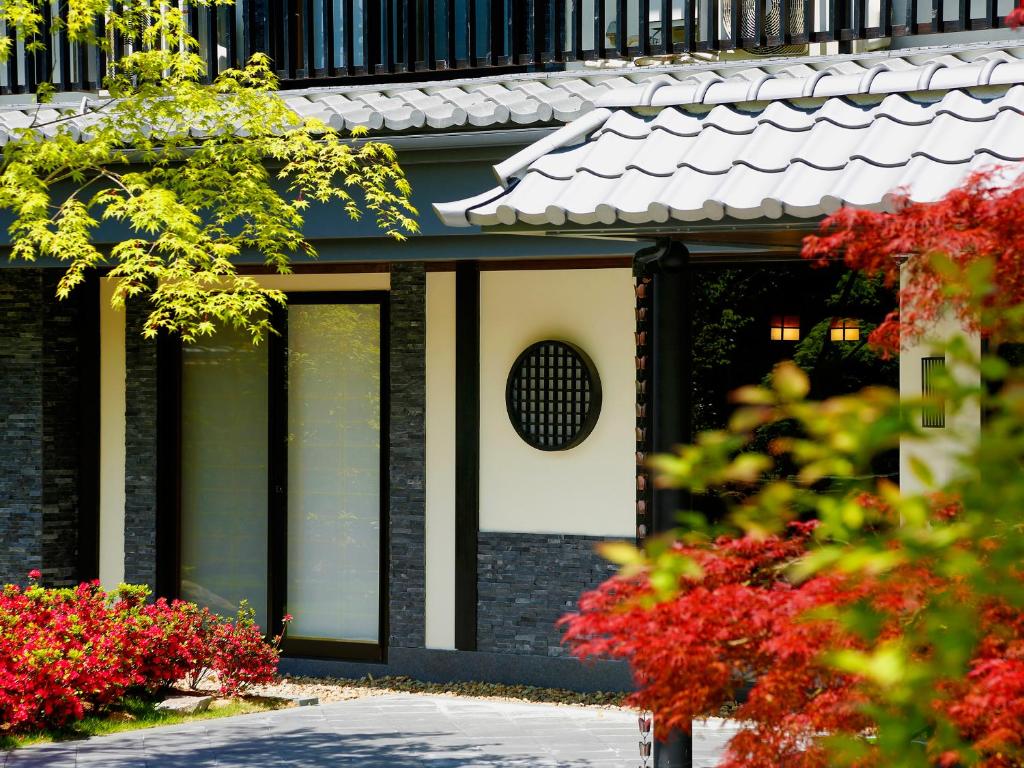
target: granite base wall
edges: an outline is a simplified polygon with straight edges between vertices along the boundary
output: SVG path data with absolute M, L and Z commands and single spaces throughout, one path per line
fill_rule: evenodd
M 605 538 L 573 535 L 481 532 L 478 537 L 478 617 L 477 632 L 478 650 L 488 652 L 565 658 L 569 652 L 561 643 L 561 631 L 555 626 L 559 618 L 576 607 L 576 601 L 581 593 L 594 587 L 615 573 L 615 566 L 599 556 L 594 548 Z

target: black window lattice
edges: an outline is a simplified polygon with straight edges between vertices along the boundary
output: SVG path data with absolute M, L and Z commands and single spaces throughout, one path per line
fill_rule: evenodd
M 518 357 L 509 374 L 506 392 L 506 403 L 509 417 L 518 434 L 530 445 L 541 450 L 566 450 L 579 444 L 589 435 L 597 421 L 601 404 L 601 390 L 597 372 L 589 358 L 578 348 L 565 342 L 549 340 L 533 344 Z
M 945 357 L 922 357 L 922 396 L 927 397 L 936 397 L 935 378 L 945 372 L 946 365 Z M 945 404 L 941 400 L 927 404 L 922 409 L 921 419 L 923 428 L 945 428 Z

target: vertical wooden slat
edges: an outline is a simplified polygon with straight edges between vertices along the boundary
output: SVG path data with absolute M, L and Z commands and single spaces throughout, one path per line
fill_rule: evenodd
M 334 11 L 334 0 L 322 0 L 323 8 L 322 42 L 324 50 L 324 73 L 328 76 L 335 74 L 340 64 L 335 54 L 337 30 L 336 28 L 337 22 Z
M 999 23 L 998 5 L 997 0 L 986 0 L 986 16 L 991 28 L 996 28 L 1001 25 Z M 908 0 L 908 4 L 913 5 L 914 3 Z
M 893 25 L 892 22 L 892 0 L 881 0 L 880 7 L 880 37 L 891 37 Z
M 683 9 L 684 39 L 683 45 L 685 52 L 694 52 L 697 48 L 697 19 L 696 4 L 699 0 L 684 0 Z M 710 4 L 713 14 L 709 20 L 714 28 L 715 39 L 717 39 L 718 9 L 718 0 L 711 0 Z M 674 43 L 670 45 L 669 51 L 674 53 L 675 47 Z M 671 37 L 672 32 L 671 19 L 668 30 Z
M 299 31 L 303 40 L 303 59 L 301 64 L 307 78 L 313 77 L 316 69 L 314 12 L 316 12 L 315 0 L 305 0 L 302 18 L 302 27 Z
M 594 35 L 594 54 L 596 58 L 601 59 L 606 58 L 606 36 L 607 24 L 605 8 L 605 0 L 594 0 L 595 8 Z
M 476 4 L 475 0 L 464 0 L 466 11 L 465 15 L 466 23 L 465 29 L 466 47 L 466 54 L 468 66 L 473 67 L 477 66 L 477 46 L 476 23 Z
M 107 59 L 106 51 L 100 45 L 96 45 L 92 50 L 93 63 L 95 70 L 95 82 L 90 84 L 92 87 L 101 88 L 106 75 Z M 104 40 L 106 33 L 106 21 L 104 16 L 100 13 L 95 20 L 95 31 L 98 42 Z
M 728 49 L 736 49 L 740 48 L 739 40 L 740 32 L 741 8 L 740 4 L 742 0 L 731 0 L 730 11 L 730 32 Z
M 227 64 L 228 68 L 241 66 L 242 62 L 240 59 L 240 39 L 239 31 L 237 27 L 237 20 L 234 6 L 226 6 L 224 10 L 226 18 L 226 52 Z
M 790 0 L 778 0 L 779 14 L 779 29 L 777 35 L 769 35 L 769 45 L 790 44 L 792 36 L 789 22 L 790 8 L 789 4 Z
M 527 36 L 525 18 L 525 4 L 516 0 L 506 0 L 508 7 L 507 21 L 509 52 L 509 63 L 514 64 L 520 63 L 526 55 L 527 50 L 526 43 Z
M 406 71 L 415 71 L 418 57 L 419 29 L 417 15 L 417 0 L 402 0 L 404 7 L 402 33 L 404 37 L 404 45 L 401 52 L 401 59 Z
M 638 13 L 638 49 L 640 54 L 645 56 L 651 54 L 650 37 L 650 0 L 639 0 Z
M 456 34 L 456 3 L 460 0 L 446 0 L 445 32 L 444 49 L 448 68 L 455 68 L 457 59 Z
M 487 7 L 489 18 L 489 61 L 492 66 L 497 66 L 507 63 L 507 53 L 505 43 L 507 24 L 504 12 L 504 0 L 487 0 Z
M 617 52 L 620 57 L 625 58 L 629 56 L 628 35 L 628 0 L 616 0 L 616 46 Z
M 772 0 L 753 0 L 753 28 L 751 38 L 746 38 L 742 41 L 753 45 L 763 45 L 765 34 L 765 4 Z
M 6 63 L 8 86 L 8 93 L 18 93 L 21 89 L 19 82 L 19 71 L 17 51 L 17 31 L 12 28 L 7 34 L 10 41 L 10 55 Z
M 828 11 L 829 15 L 828 34 L 827 40 L 833 41 L 838 39 L 839 21 L 838 15 L 839 11 L 837 0 L 828 0 Z M 839 0 L 845 3 L 846 0 Z
M 940 32 L 942 31 L 945 19 L 944 16 L 945 4 L 943 0 L 932 0 L 932 32 Z
M 354 74 L 356 67 L 355 34 L 354 35 L 355 23 L 354 0 L 342 0 L 343 46 L 343 55 L 345 71 L 349 74 Z
M 859 40 L 866 39 L 866 18 L 867 10 L 865 0 L 853 0 L 854 19 L 851 26 L 853 30 L 854 38 Z
M 658 49 L 662 54 L 669 54 L 674 51 L 673 28 L 673 22 L 672 18 L 673 8 L 673 4 L 672 0 L 660 0 L 661 31 L 660 32 L 661 44 Z
M 807 43 L 811 42 L 816 29 L 815 9 L 817 7 L 813 0 L 803 0 L 804 6 L 803 31 L 806 39 L 800 42 Z
M 970 17 L 971 13 L 970 8 L 970 3 L 966 0 L 959 0 L 958 7 L 958 20 L 957 29 L 959 30 L 968 29 L 970 22 Z
M 433 71 L 436 67 L 436 11 L 435 0 L 424 0 L 425 15 L 422 22 L 425 26 L 425 43 L 424 60 L 427 68 Z
M 207 6 L 205 9 L 207 20 L 206 40 L 207 54 L 207 78 L 210 82 L 215 79 L 220 72 L 218 49 L 219 45 L 218 22 L 218 10 L 217 6 Z
M 55 77 L 53 55 L 53 44 L 51 32 L 52 28 L 52 9 L 50 0 L 44 0 L 40 8 L 42 17 L 42 34 L 41 39 L 43 43 L 43 48 L 35 53 L 36 77 L 36 83 L 53 82 L 58 79 Z
M 23 52 L 23 68 L 25 83 L 25 93 L 33 93 L 36 91 L 37 81 L 36 57 L 28 49 L 30 38 L 24 37 L 25 49 Z
M 76 70 L 74 76 L 77 90 L 90 90 L 88 70 L 88 58 L 90 54 L 90 45 L 81 42 L 76 45 Z
M 58 47 L 60 59 L 59 70 L 59 88 L 71 90 L 73 86 L 73 81 L 71 61 L 71 47 L 67 29 L 68 9 L 66 3 L 58 3 L 58 15 L 62 23 L 62 27 L 58 35 Z M 53 42 L 51 37 L 47 42 Z
M 582 0 L 570 0 L 571 4 L 570 9 L 570 44 L 571 60 L 578 61 L 584 58 L 583 47 L 583 30 L 582 7 Z
M 707 45 L 708 49 L 717 51 L 720 46 L 720 30 L 721 8 L 719 0 L 701 0 L 701 8 L 709 11 L 705 16 L 709 28 Z M 687 0 L 685 20 L 688 29 L 691 25 L 692 7 L 694 0 Z M 688 31 L 686 39 L 687 50 L 690 50 L 689 46 L 693 44 L 692 35 Z
M 372 74 L 381 63 L 380 6 L 380 0 L 363 0 L 363 11 L 364 17 L 363 26 L 364 64 L 367 72 Z
M 554 60 L 560 62 L 565 60 L 565 52 L 570 46 L 566 44 L 566 25 L 565 21 L 566 11 L 565 0 L 550 0 L 552 21 L 551 44 Z

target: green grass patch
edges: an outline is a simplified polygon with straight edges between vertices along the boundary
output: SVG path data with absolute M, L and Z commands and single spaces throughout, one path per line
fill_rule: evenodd
M 102 713 L 89 714 L 81 720 L 61 729 L 0 737 L 0 749 L 10 749 L 46 743 L 75 740 L 136 730 L 266 711 L 280 708 L 283 703 L 255 697 L 233 699 L 226 703 L 211 707 L 205 711 L 193 714 L 184 714 L 160 711 L 155 708 L 159 700 L 136 696 L 128 696 Z

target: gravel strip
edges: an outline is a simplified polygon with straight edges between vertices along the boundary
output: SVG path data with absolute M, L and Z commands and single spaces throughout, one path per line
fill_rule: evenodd
M 580 693 L 566 690 L 517 685 L 470 682 L 427 683 L 400 676 L 388 676 L 377 678 L 369 676 L 358 679 L 320 678 L 294 676 L 282 678 L 273 685 L 252 687 L 246 690 L 246 696 L 284 697 L 288 698 L 317 697 L 321 704 L 396 693 L 405 693 L 475 698 L 508 701 L 519 701 L 602 708 L 622 708 L 626 694 L 609 692 Z M 200 690 L 217 690 L 216 680 L 206 679 L 200 686 Z

